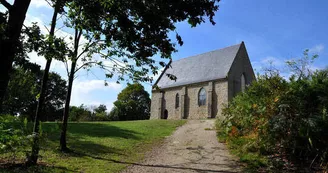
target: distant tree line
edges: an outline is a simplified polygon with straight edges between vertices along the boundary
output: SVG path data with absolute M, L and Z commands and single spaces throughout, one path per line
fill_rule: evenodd
M 91 109 L 84 105 L 78 106 L 70 106 L 70 115 L 69 120 L 72 121 L 114 121 L 137 120 L 142 120 L 149 119 L 150 115 L 150 103 L 151 101 L 148 92 L 145 91 L 143 86 L 138 83 L 133 83 L 135 84 L 130 84 L 118 94 L 117 101 L 114 102 L 114 106 L 109 113 L 106 112 L 107 106 L 102 104 L 95 108 Z
M 69 121 L 113 121 L 136 120 L 140 120 L 149 119 L 150 113 L 150 98 L 149 93 L 145 91 L 143 86 L 137 82 L 133 84 L 130 84 L 124 89 L 119 94 L 112 109 L 108 114 L 106 105 L 101 104 L 97 107 L 91 106 L 87 106 L 83 104 L 79 106 L 70 106 L 69 113 Z M 36 111 L 37 101 L 39 94 L 43 72 L 37 64 L 31 68 L 24 68 L 17 66 L 14 67 L 8 87 L 3 104 L 3 111 L 5 114 L 16 115 L 23 119 L 25 118 L 29 121 L 33 121 L 34 117 L 34 112 Z M 43 112 L 46 114 L 39 120 L 44 121 L 61 121 L 64 108 L 66 82 L 59 74 L 52 72 L 49 75 L 48 89 L 46 95 L 46 100 Z

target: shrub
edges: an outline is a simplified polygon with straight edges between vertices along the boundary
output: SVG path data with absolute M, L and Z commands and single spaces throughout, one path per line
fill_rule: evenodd
M 224 118 L 218 121 L 219 135 L 226 137 L 227 141 L 246 139 L 241 145 L 245 152 L 256 152 L 260 154 L 270 156 L 274 155 L 285 158 L 288 163 L 296 161 L 310 167 L 314 164 L 321 165 L 327 163 L 328 147 L 328 70 L 322 70 L 301 78 L 291 77 L 288 82 L 277 74 L 260 76 L 245 92 L 238 95 L 233 100 L 223 111 Z
M 280 110 L 277 116 L 275 116 L 270 120 L 269 131 L 270 138 L 283 149 L 285 153 L 296 158 L 301 158 L 305 160 L 314 159 L 323 163 L 327 160 L 328 144 L 328 121 L 327 117 L 328 101 L 328 71 L 319 71 L 306 78 L 295 80 L 293 77 L 289 83 L 289 88 L 281 98 L 280 105 Z
M 28 136 L 27 120 L 26 119 L 22 120 L 16 117 L 9 115 L 4 115 L 0 116 L 0 153 L 2 154 L 9 153 L 11 158 L 14 160 L 18 152 L 25 152 L 27 146 L 29 146 L 32 139 L 32 136 Z

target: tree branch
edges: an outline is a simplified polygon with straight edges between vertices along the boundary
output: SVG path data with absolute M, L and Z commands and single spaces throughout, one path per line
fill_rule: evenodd
M 12 5 L 5 0 L 0 0 L 1 4 L 9 10 L 13 9 L 12 8 Z
M 90 64 L 96 64 L 99 62 L 94 61 L 92 62 L 88 62 L 83 64 L 79 67 L 76 69 L 74 73 L 75 73 L 85 66 L 89 65 Z

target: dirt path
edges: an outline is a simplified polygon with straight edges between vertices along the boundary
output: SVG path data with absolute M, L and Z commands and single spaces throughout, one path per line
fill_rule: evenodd
M 177 172 L 181 173 L 192 172 L 238 172 L 240 171 L 239 167 L 227 150 L 225 145 L 217 141 L 216 132 L 214 129 L 215 125 L 215 120 L 190 120 L 184 125 L 176 130 L 172 136 L 168 137 L 162 145 L 152 151 L 143 162 L 131 166 L 126 170 L 122 172 L 127 173 L 142 173 L 146 172 L 151 173 L 166 173 Z

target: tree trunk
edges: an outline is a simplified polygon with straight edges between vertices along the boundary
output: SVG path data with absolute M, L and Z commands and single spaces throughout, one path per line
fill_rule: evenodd
M 28 8 L 30 4 L 31 0 L 15 0 L 14 3 L 9 10 L 9 17 L 6 29 L 4 34 L 6 38 L 4 40 L 0 40 L 0 114 L 2 111 L 2 106 L 3 100 L 5 96 L 6 91 L 10 77 L 10 72 L 11 74 L 13 60 L 16 52 L 16 48 L 19 41 L 19 36 L 20 38 L 22 28 L 26 15 Z
M 39 122 L 43 112 L 43 107 L 45 99 L 46 89 L 47 91 L 47 85 L 50 67 L 52 61 L 52 57 L 45 56 L 47 60 L 46 65 L 44 71 L 39 98 L 36 112 L 34 124 L 33 135 L 35 135 L 33 139 L 32 150 L 31 154 L 28 158 L 27 163 L 29 165 L 33 165 L 37 164 L 37 162 L 39 154 L 39 126 Z M 56 25 L 57 17 L 60 6 L 60 2 L 58 0 L 57 2 L 54 11 L 52 19 L 51 27 L 49 35 L 50 39 L 52 39 L 53 38 Z M 50 40 L 50 45 L 51 43 L 52 45 L 52 40 Z
M 66 144 L 67 144 L 66 139 L 67 129 L 67 125 L 69 113 L 69 109 L 71 96 L 72 87 L 74 78 L 74 72 L 76 67 L 76 63 L 74 60 L 71 65 L 71 68 L 69 77 L 68 88 L 65 102 L 65 106 L 63 116 L 62 129 L 61 133 L 60 142 L 61 151 L 68 151 L 68 148 Z
M 41 90 L 39 99 L 37 107 L 36 114 L 34 122 L 33 135 L 35 135 L 33 139 L 32 150 L 31 155 L 28 157 L 27 164 L 28 165 L 32 166 L 37 164 L 37 162 L 39 154 L 39 135 L 40 117 L 42 114 L 42 109 L 44 101 L 44 98 L 46 90 L 46 86 L 48 79 L 48 74 L 52 60 L 50 59 L 48 60 L 47 61 L 46 66 L 44 71 L 43 78 L 41 86 Z
M 69 113 L 69 109 L 71 96 L 72 87 L 75 73 L 75 69 L 77 64 L 78 56 L 78 51 L 80 38 L 82 34 L 82 30 L 78 29 L 75 29 L 74 48 L 74 53 L 72 58 L 72 62 L 69 77 L 68 88 L 65 102 L 65 106 L 63 116 L 62 129 L 61 133 L 60 142 L 61 151 L 66 152 L 64 151 L 68 151 L 67 142 L 66 143 L 67 125 Z

